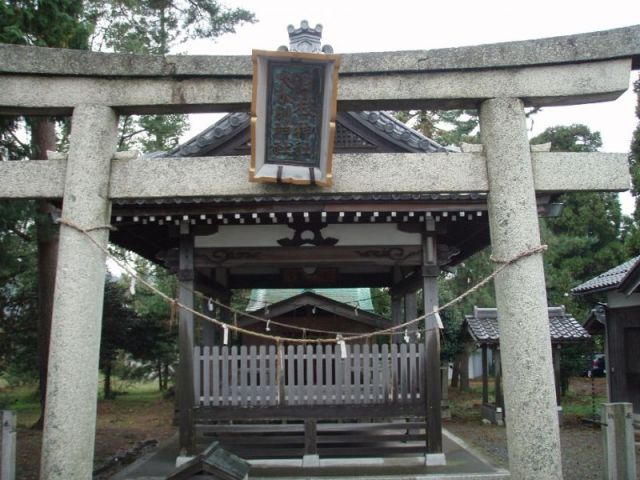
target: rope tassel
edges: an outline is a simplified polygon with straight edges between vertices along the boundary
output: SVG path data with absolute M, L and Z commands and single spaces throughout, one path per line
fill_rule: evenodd
M 346 360 L 347 356 L 347 350 L 346 343 L 342 335 L 340 334 L 339 333 L 336 337 L 336 342 L 340 349 L 341 358 Z

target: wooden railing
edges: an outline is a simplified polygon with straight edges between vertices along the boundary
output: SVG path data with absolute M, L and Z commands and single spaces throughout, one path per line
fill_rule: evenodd
M 232 406 L 245 407 L 327 405 L 376 405 L 393 404 L 406 405 L 420 403 L 423 389 L 423 372 L 424 344 L 347 345 L 347 353 L 344 359 L 339 345 L 290 345 L 277 350 L 275 346 L 234 346 L 196 347 L 194 351 L 194 382 L 196 406 L 201 407 Z

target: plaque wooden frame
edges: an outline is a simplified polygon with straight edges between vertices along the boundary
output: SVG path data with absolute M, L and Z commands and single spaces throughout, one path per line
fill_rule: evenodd
M 336 126 L 338 72 L 340 62 L 340 55 L 317 54 L 312 53 L 253 50 L 252 54 L 253 70 L 253 86 L 251 112 L 251 160 L 248 179 L 253 182 L 284 183 L 307 185 L 332 186 L 332 160 Z M 290 162 L 278 162 L 268 158 L 267 152 L 269 125 L 268 112 L 271 86 L 269 81 L 270 67 L 284 64 L 292 64 L 322 65 L 324 69 L 322 80 L 321 119 L 317 126 L 319 132 L 318 151 L 318 161 L 312 166 Z

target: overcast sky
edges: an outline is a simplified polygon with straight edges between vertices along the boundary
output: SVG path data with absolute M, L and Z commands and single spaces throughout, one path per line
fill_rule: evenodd
M 255 13 L 259 23 L 240 27 L 235 34 L 221 36 L 216 42 L 208 41 L 191 42 L 178 48 L 176 52 L 219 55 L 230 54 L 250 55 L 253 48 L 270 50 L 288 44 L 287 25 L 299 26 L 301 20 L 306 19 L 312 25 L 323 24 L 323 44 L 330 44 L 336 53 L 369 52 L 442 48 L 540 38 L 611 29 L 640 23 L 640 3 L 635 0 L 612 0 L 596 2 L 591 0 L 563 0 L 509 1 L 493 0 L 405 1 L 379 2 L 359 0 L 326 0 L 315 2 L 300 0 L 225 0 L 224 5 L 245 8 Z M 535 135 L 549 126 L 563 124 L 586 123 L 592 130 L 601 132 L 606 152 L 628 152 L 632 132 L 637 123 L 634 94 L 629 90 L 615 102 L 569 107 L 556 107 L 546 108 L 534 117 L 531 135 Z M 185 139 L 204 129 L 211 121 L 211 116 L 192 119 L 193 127 Z M 637 78 L 638 72 L 634 72 L 630 81 Z

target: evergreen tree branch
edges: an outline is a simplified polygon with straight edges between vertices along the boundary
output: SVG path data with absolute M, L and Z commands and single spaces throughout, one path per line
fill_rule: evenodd
M 26 242 L 31 242 L 32 240 L 31 236 L 23 232 L 15 226 L 10 226 L 12 227 L 8 227 L 8 230 L 13 233 Z
M 30 151 L 30 147 L 19 139 L 12 130 L 6 130 L 6 131 L 21 148 L 26 151 Z

